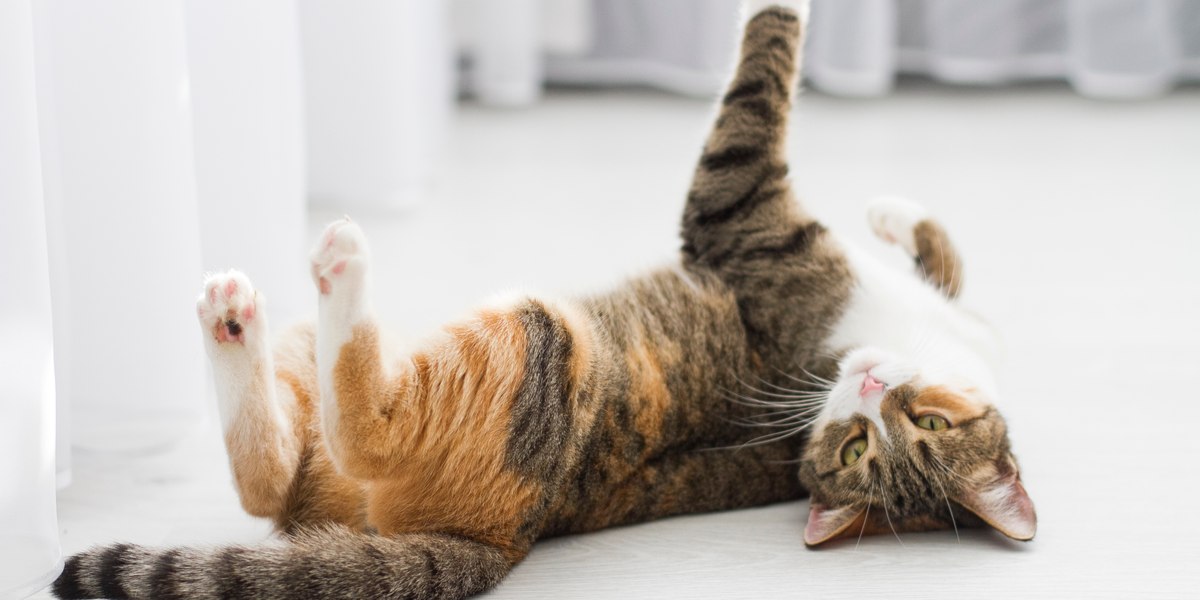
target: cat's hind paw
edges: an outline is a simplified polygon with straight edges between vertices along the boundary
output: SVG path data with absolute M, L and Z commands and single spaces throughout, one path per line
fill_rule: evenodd
M 312 278 L 322 296 L 331 295 L 338 288 L 356 288 L 362 285 L 369 256 L 366 238 L 360 227 L 347 217 L 329 224 L 319 238 L 310 255 Z
M 884 242 L 898 245 L 915 258 L 918 252 L 915 236 L 916 225 L 929 218 L 929 213 L 922 205 L 901 197 L 886 196 L 873 199 L 868 205 L 867 212 L 868 221 L 875 235 Z
M 260 311 L 262 299 L 252 285 L 248 277 L 239 271 L 232 269 L 226 272 L 207 275 L 203 291 L 197 302 L 197 315 L 207 340 L 220 344 L 234 343 L 245 344 L 248 339 L 256 339 L 263 319 Z

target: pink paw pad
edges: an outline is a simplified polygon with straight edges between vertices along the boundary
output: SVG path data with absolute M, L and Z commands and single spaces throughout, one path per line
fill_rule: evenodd
M 234 271 L 210 276 L 206 285 L 206 291 L 197 303 L 197 315 L 202 325 L 218 343 L 234 342 L 245 343 L 246 337 L 246 327 L 257 317 L 257 295 L 243 275 Z
M 321 235 L 311 255 L 311 276 L 320 294 L 325 295 L 331 294 L 337 281 L 365 258 L 366 246 L 363 234 L 356 224 L 347 218 L 330 224 Z

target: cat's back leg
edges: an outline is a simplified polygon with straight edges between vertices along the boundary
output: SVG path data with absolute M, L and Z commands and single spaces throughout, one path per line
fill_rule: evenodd
M 303 598 L 463 598 L 493 587 L 526 552 L 541 529 L 551 491 L 578 452 L 570 437 L 595 416 L 594 406 L 578 406 L 590 369 L 591 332 L 571 306 L 528 298 L 514 299 L 447 328 L 442 336 L 393 362 L 384 359 L 367 294 L 369 259 L 365 238 L 356 225 L 344 220 L 329 227 L 313 253 L 313 276 L 320 294 L 317 330 L 270 355 L 255 336 L 266 327 L 244 316 L 262 314 L 261 306 L 227 301 L 255 297 L 241 277 L 221 277 L 206 288 L 200 312 L 208 346 L 224 384 L 223 414 L 232 414 L 229 432 L 249 432 L 259 444 L 230 443 L 231 456 L 263 471 L 245 474 L 247 483 L 267 472 L 285 473 L 304 460 L 279 423 L 288 412 L 276 410 L 266 376 L 274 357 L 279 374 L 314 369 L 316 383 L 297 386 L 314 404 L 314 428 L 321 430 L 338 473 L 367 481 L 371 522 L 381 535 L 354 533 L 339 527 L 301 527 L 285 547 L 154 550 L 123 544 L 95 549 L 72 557 L 54 589 L 61 598 L 92 598 L 119 589 L 113 596 L 143 599 L 175 597 Z
M 223 434 L 236 487 L 244 509 L 252 515 L 271 518 L 281 530 L 323 522 L 334 522 L 353 527 L 362 527 L 363 495 L 359 484 L 336 473 L 326 457 L 314 416 L 316 375 L 311 327 L 294 327 L 272 345 L 265 298 L 242 272 L 233 270 L 208 276 L 196 307 L 206 352 L 211 362 Z
M 902 197 L 887 196 L 874 199 L 868 206 L 868 221 L 876 236 L 887 243 L 899 246 L 913 258 L 922 277 L 950 299 L 956 298 L 961 291 L 963 280 L 963 267 L 961 258 L 945 229 L 932 217 L 924 206 Z
M 318 291 L 317 366 L 321 392 L 321 421 L 333 460 L 341 472 L 370 482 L 368 512 L 371 523 L 386 535 L 407 531 L 449 531 L 495 545 L 515 560 L 526 551 L 537 530 L 532 526 L 563 465 L 570 461 L 572 439 L 595 414 L 579 402 L 590 371 L 593 346 L 589 322 L 573 305 L 526 297 L 512 298 L 479 310 L 409 352 L 395 356 L 385 354 L 369 297 L 371 261 L 366 238 L 358 225 L 346 220 L 332 223 L 320 237 L 312 255 L 314 281 Z

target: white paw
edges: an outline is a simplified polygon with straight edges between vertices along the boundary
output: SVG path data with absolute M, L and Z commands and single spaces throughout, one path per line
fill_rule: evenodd
M 312 276 L 320 294 L 326 296 L 333 294 L 336 289 L 355 288 L 361 287 L 369 258 L 369 254 L 365 236 L 360 228 L 347 217 L 329 224 L 319 238 L 310 255 Z
M 746 0 L 743 2 L 744 12 L 744 20 L 748 20 L 756 15 L 764 9 L 774 6 L 779 6 L 793 10 L 801 20 L 801 24 L 807 24 L 809 20 L 810 0 Z
M 914 230 L 919 223 L 928 218 L 929 213 L 923 206 L 905 198 L 890 196 L 875 198 L 868 204 L 867 213 L 868 221 L 875 235 L 885 242 L 899 245 L 912 256 L 916 256 L 918 250 L 916 244 Z
M 197 315 L 207 340 L 219 344 L 235 343 L 245 345 L 248 340 L 261 340 L 260 331 L 264 320 L 260 310 L 263 300 L 253 287 L 249 279 L 243 273 L 232 269 L 226 272 L 208 275 L 205 282 L 204 291 L 197 301 Z

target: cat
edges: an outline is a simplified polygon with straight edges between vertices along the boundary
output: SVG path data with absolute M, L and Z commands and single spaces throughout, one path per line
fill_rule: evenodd
M 245 511 L 273 520 L 284 543 L 255 547 L 153 549 L 121 543 L 71 556 L 52 590 L 59 598 L 462 598 L 493 588 L 539 539 L 681 514 L 760 505 L 812 495 L 804 542 L 811 546 L 870 533 L 940 529 L 983 522 L 1018 540 L 1031 539 L 1037 522 L 1009 446 L 990 363 L 996 343 L 989 327 L 954 303 L 962 282 L 961 261 L 943 228 L 914 203 L 888 198 L 872 204 L 867 216 L 877 234 L 911 254 L 925 280 L 882 266 L 816 222 L 793 197 L 784 156 L 787 118 L 798 83 L 807 0 L 749 1 L 740 60 L 700 159 L 684 209 L 681 260 L 602 295 L 571 299 L 520 296 L 489 304 L 408 354 L 388 350 L 375 323 L 369 288 L 374 266 L 363 231 L 348 218 L 329 224 L 310 257 L 319 306 L 317 322 L 295 326 L 271 344 L 264 296 L 237 270 L 209 276 L 196 309 L 216 382 L 221 420 L 235 484 Z M 765 434 L 746 423 L 781 427 Z

